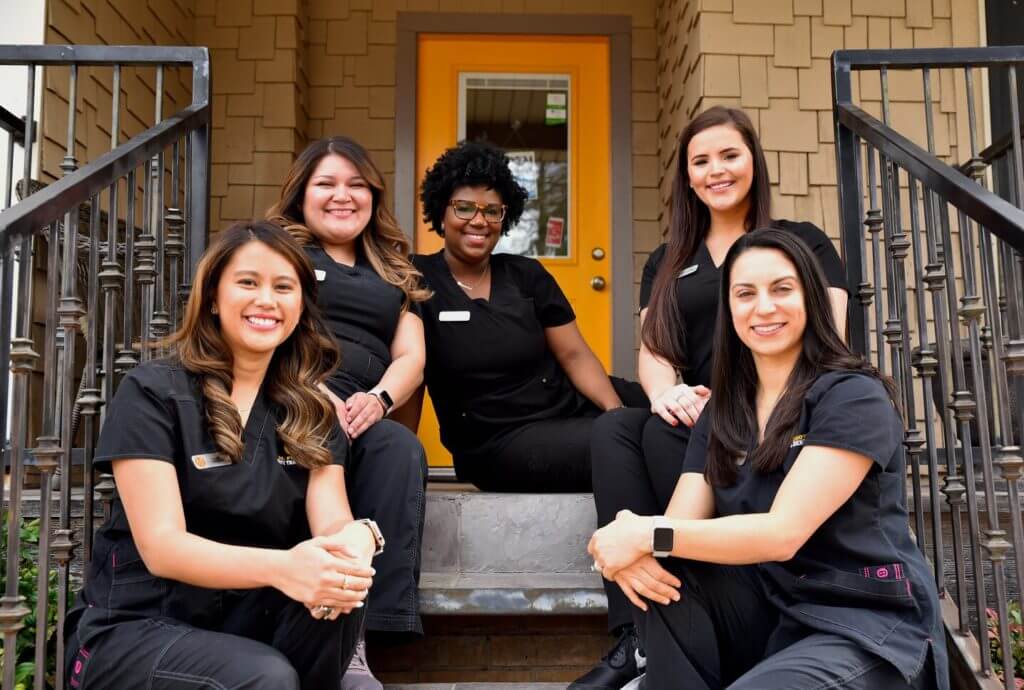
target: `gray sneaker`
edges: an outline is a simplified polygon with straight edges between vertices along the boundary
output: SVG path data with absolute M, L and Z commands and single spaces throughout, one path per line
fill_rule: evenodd
M 622 687 L 621 690 L 642 690 L 645 686 L 645 674 L 641 674 Z
M 366 661 L 365 639 L 361 637 L 356 647 L 355 652 L 341 681 L 341 690 L 383 690 L 383 684 L 375 678 Z

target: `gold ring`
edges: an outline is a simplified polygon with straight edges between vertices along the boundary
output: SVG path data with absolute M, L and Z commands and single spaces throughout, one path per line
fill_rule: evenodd
M 342 589 L 348 589 L 348 576 L 347 574 L 343 574 L 343 578 Z

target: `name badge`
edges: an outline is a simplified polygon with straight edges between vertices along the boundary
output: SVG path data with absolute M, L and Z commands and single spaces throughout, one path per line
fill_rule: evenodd
M 440 322 L 468 322 L 470 319 L 470 311 L 466 310 L 454 311 L 453 309 L 448 311 L 441 311 L 438 317 Z
M 682 278 L 690 275 L 696 272 L 699 268 L 699 264 L 695 264 L 685 268 L 678 274 L 678 278 Z
M 192 456 L 192 462 L 195 467 L 200 470 L 205 470 L 225 466 L 232 464 L 229 458 L 222 453 L 215 452 L 199 454 Z
M 792 442 L 790 448 L 795 448 L 804 446 L 806 438 L 806 434 L 800 434 L 793 437 Z
M 326 271 L 318 269 L 315 269 L 315 276 L 317 281 L 324 281 L 326 277 Z

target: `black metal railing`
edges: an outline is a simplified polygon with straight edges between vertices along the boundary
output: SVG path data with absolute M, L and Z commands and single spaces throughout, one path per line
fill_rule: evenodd
M 1024 531 L 1021 520 L 1021 439 L 1024 392 L 1024 213 L 1021 209 L 1022 194 L 1020 113 L 1013 102 L 1013 131 L 980 152 L 983 128 L 975 112 L 982 100 L 977 75 L 988 70 L 1004 70 L 1014 95 L 1024 47 L 871 51 L 839 51 L 833 55 L 833 86 L 842 245 L 850 286 L 854 289 L 849 322 L 851 343 L 897 381 L 905 416 L 913 529 L 919 545 L 932 562 L 950 638 L 953 673 L 975 685 L 1015 688 L 1011 608 L 1020 604 L 1024 583 Z M 890 77 L 898 72 L 901 85 L 919 84 L 920 132 L 899 132 L 892 124 Z M 965 162 L 957 166 L 936 156 L 936 135 L 946 133 Z M 998 679 L 993 645 L 1004 663 Z M 997 160 L 1008 172 L 994 180 Z M 867 91 L 879 94 L 872 104 L 862 98 Z M 991 645 L 990 625 L 999 642 Z
M 0 215 L 0 361 L 10 361 L 10 381 L 0 378 L 0 401 L 10 399 L 10 418 L 0 429 L 9 429 L 6 504 L 7 508 L 5 590 L 0 601 L 0 632 L 3 636 L 3 689 L 14 689 L 20 659 L 16 641 L 30 614 L 18 571 L 26 555 L 34 560 L 38 574 L 35 586 L 34 688 L 64 687 L 62 626 L 70 593 L 81 577 L 81 564 L 89 559 L 94 523 L 94 494 L 107 514 L 115 491 L 111 476 L 102 474 L 94 487 L 92 459 L 96 435 L 120 374 L 152 355 L 150 345 L 169 333 L 178 321 L 182 301 L 188 294 L 191 270 L 205 247 L 208 219 L 211 103 L 209 54 L 205 47 L 0 46 L 0 65 L 24 65 L 27 73 L 27 113 L 20 120 L 24 162 L 18 188 L 24 198 L 12 207 L 8 198 Z M 40 73 L 59 67 L 69 69 L 66 142 L 61 179 L 45 186 L 32 179 L 35 85 Z M 79 80 L 83 69 L 112 71 L 110 150 L 80 166 L 76 158 L 79 135 Z M 122 73 L 129 68 L 153 77 L 155 97 L 153 125 L 122 143 Z M 163 117 L 166 75 L 191 70 L 191 104 L 171 116 Z M 26 549 L 20 538 L 24 509 L 34 505 L 39 518 L 39 543 Z M 56 633 L 46 625 L 52 613 L 49 581 L 56 570 Z M 16 176 L 8 156 L 7 179 Z M 47 677 L 47 666 L 56 660 L 55 673 Z M 37 275 L 45 260 L 44 281 Z M 30 477 L 39 490 L 26 488 Z

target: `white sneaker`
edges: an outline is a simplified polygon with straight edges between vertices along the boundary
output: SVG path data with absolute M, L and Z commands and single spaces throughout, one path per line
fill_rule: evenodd
M 638 676 L 625 685 L 623 686 L 621 690 L 641 690 L 644 686 L 644 682 L 645 674 L 643 673 Z
M 637 668 L 639 672 L 643 673 L 646 667 L 646 657 L 639 648 L 634 652 L 634 656 Z

